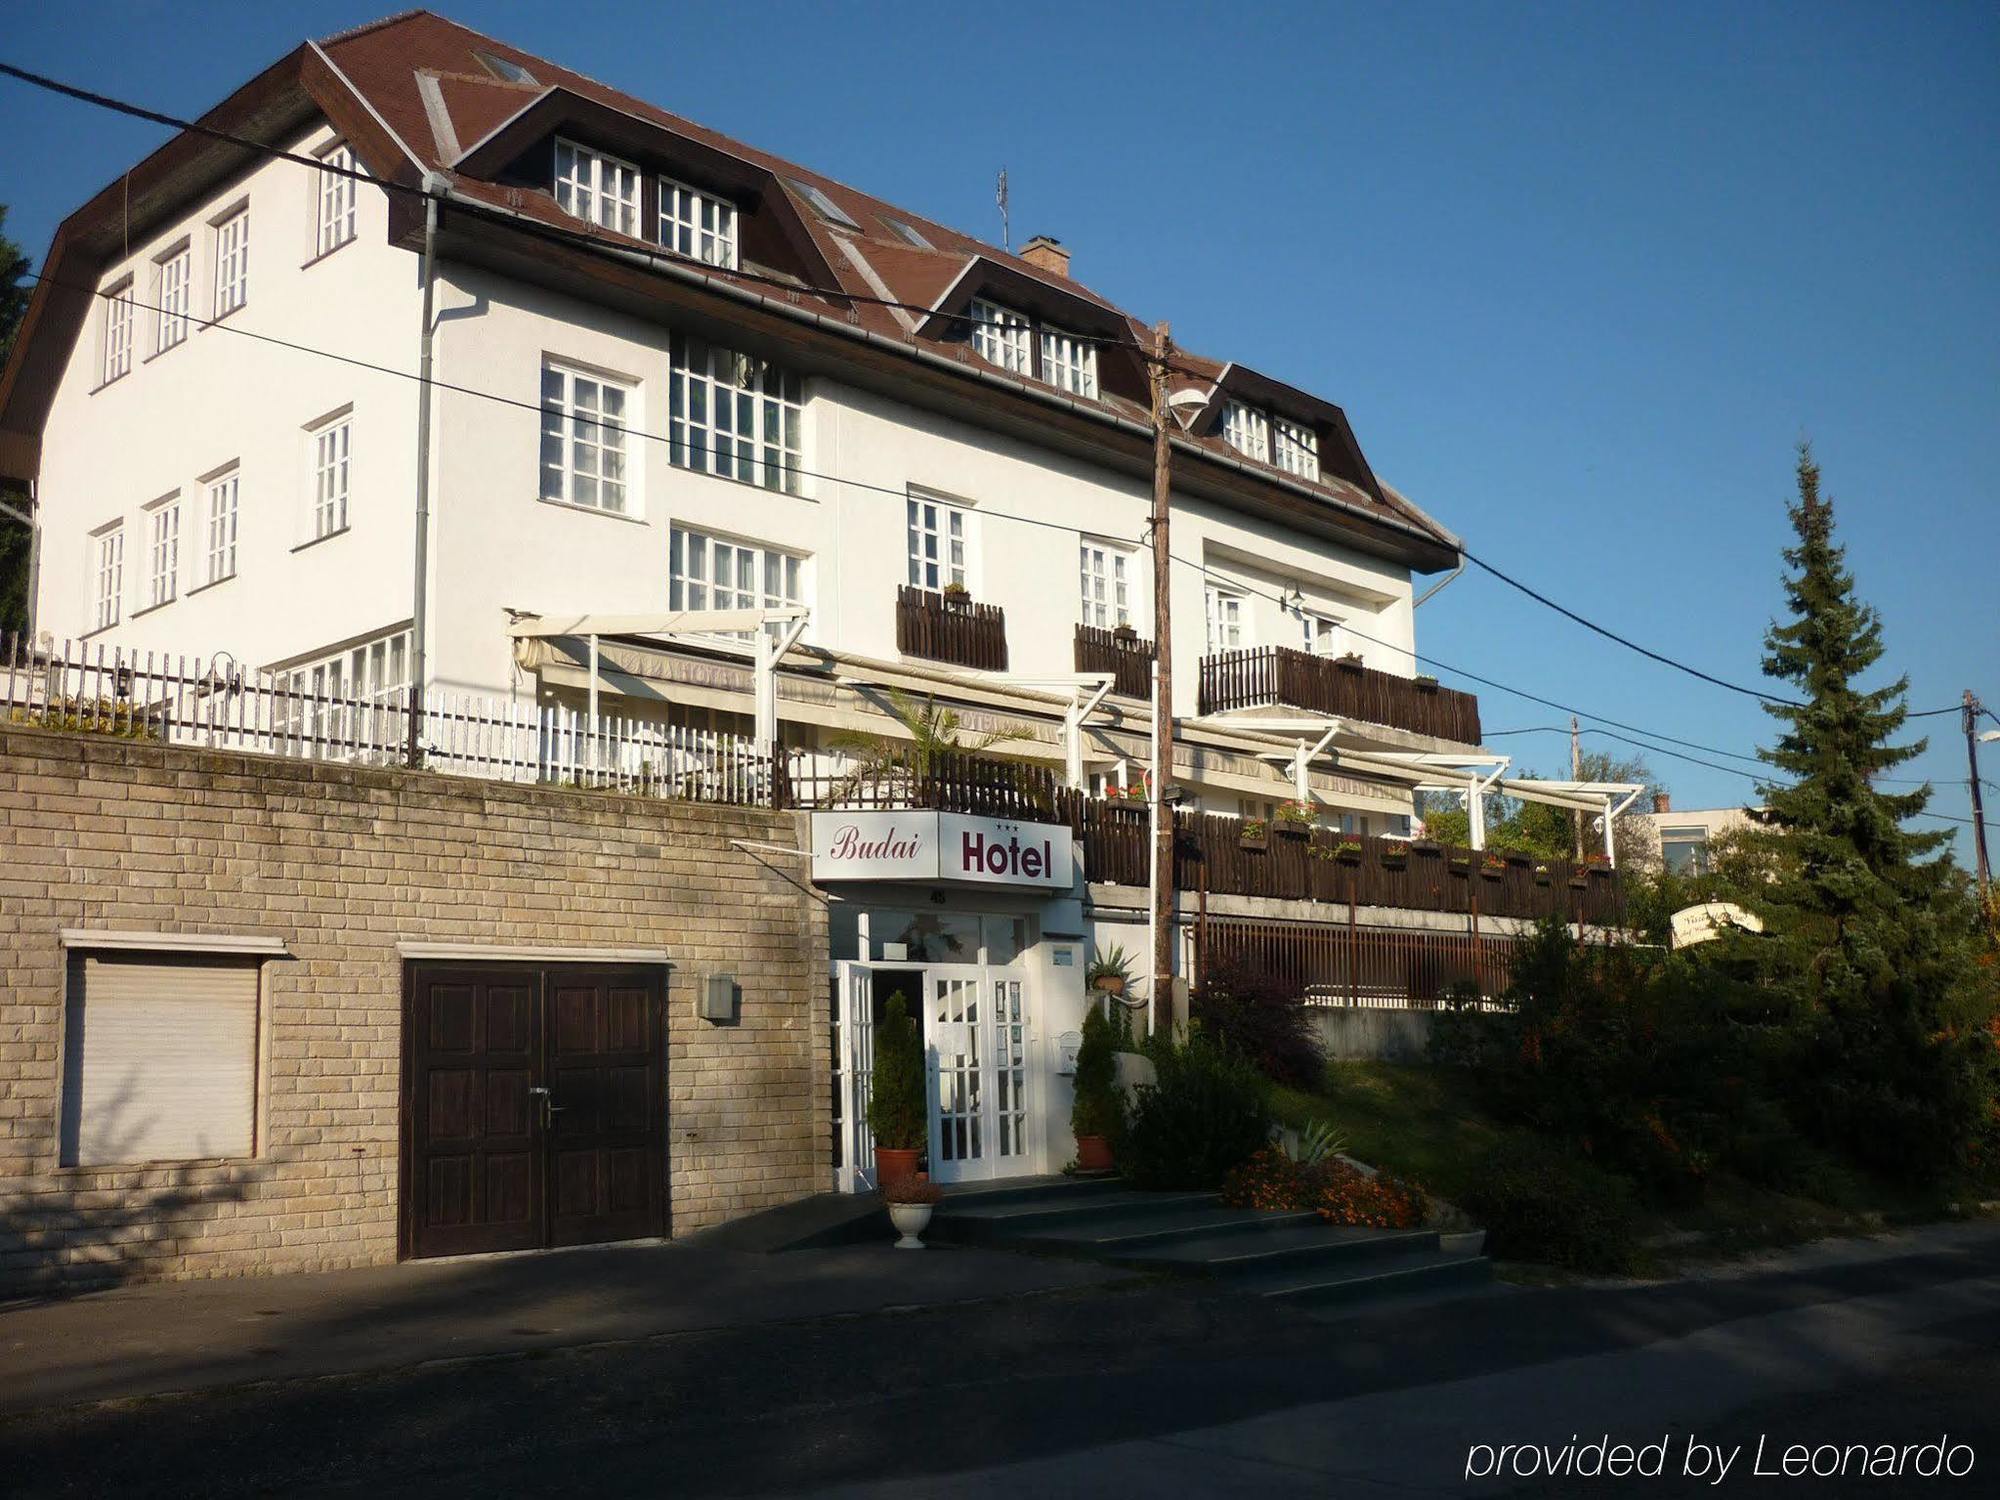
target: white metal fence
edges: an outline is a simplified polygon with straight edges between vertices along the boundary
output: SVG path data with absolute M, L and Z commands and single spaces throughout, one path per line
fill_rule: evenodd
M 357 693 L 332 690 L 305 674 L 244 667 L 227 653 L 201 658 L 66 642 L 55 648 L 35 648 L 16 636 L 0 637 L 0 716 L 11 722 L 69 731 L 325 762 L 384 766 L 406 764 L 411 746 L 412 693 L 407 687 Z M 594 725 L 580 708 L 435 692 L 426 695 L 416 741 L 422 766 L 428 770 L 509 782 L 550 784 L 736 804 L 769 804 L 774 793 L 773 762 L 748 736 L 601 713 Z

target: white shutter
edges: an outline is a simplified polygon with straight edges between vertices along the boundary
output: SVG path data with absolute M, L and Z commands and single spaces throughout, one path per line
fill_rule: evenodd
M 129 955 L 73 956 L 69 967 L 62 1111 L 62 1162 L 80 1166 L 251 1156 L 255 1147 L 259 964 L 253 957 L 133 953 Z

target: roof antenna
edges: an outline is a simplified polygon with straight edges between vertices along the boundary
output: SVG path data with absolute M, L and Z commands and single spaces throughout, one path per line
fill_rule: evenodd
M 998 175 L 996 189 L 996 200 L 1001 212 L 1003 236 L 1003 249 L 1011 253 L 1008 172 L 1003 166 Z

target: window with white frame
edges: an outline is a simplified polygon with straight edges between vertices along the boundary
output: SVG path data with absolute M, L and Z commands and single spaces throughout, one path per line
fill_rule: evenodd
M 554 194 L 559 208 L 580 219 L 636 238 L 640 232 L 641 177 L 636 167 L 621 160 L 559 139 L 555 146 Z
M 1246 456 L 1267 463 L 1270 458 L 1270 437 L 1268 421 L 1264 413 L 1244 403 L 1232 400 L 1226 404 L 1223 423 L 1223 435 L 1228 443 Z
M 1664 867 L 1671 873 L 1687 876 L 1708 874 L 1713 867 L 1706 827 L 1700 825 L 1663 827 L 1659 830 Z
M 275 673 L 282 696 L 276 724 L 282 737 L 321 747 L 341 758 L 379 762 L 396 757 L 402 750 L 408 721 L 403 713 L 410 684 L 410 632 L 398 631 L 312 659 L 292 663 Z
M 212 316 L 219 318 L 247 303 L 249 240 L 249 211 L 245 207 L 219 222 L 214 229 L 215 284 Z
M 354 154 L 348 145 L 342 142 L 321 153 L 320 159 L 326 169 L 320 172 L 316 227 L 315 254 L 324 255 L 352 240 L 356 234 L 358 183 L 352 173 L 357 170 Z
M 670 609 L 681 610 L 803 607 L 805 603 L 804 559 L 801 555 L 754 543 L 743 542 L 676 525 L 670 530 Z
M 1212 654 L 1239 649 L 1247 644 L 1246 619 L 1246 597 L 1241 591 L 1210 583 L 1205 589 L 1207 654 Z
M 1307 480 L 1316 481 L 1320 478 L 1317 433 L 1308 427 L 1273 415 L 1271 421 L 1274 461 L 1278 467 Z
M 1097 349 L 1092 341 L 1045 327 L 1040 334 L 1041 378 L 1057 387 L 1088 398 L 1097 397 Z
M 974 350 L 984 358 L 1003 369 L 1023 374 L 1033 374 L 1031 354 L 1031 322 L 1026 316 L 997 304 L 974 298 L 969 308 L 971 342 Z
M 962 507 L 914 495 L 907 500 L 908 547 L 908 581 L 913 586 L 938 592 L 953 584 L 968 585 L 969 515 Z
M 1301 616 L 1302 630 L 1305 650 L 1313 654 L 1323 656 L 1332 656 L 1340 653 L 1340 623 L 1335 617 L 1305 611 Z
M 104 291 L 103 352 L 102 381 L 107 383 L 126 374 L 131 366 L 135 298 L 132 280 L 128 277 L 117 285 Z
M 214 583 L 234 576 L 236 569 L 239 487 L 240 471 L 232 469 L 209 480 L 206 486 L 206 537 L 204 583 Z
M 756 358 L 715 346 L 695 337 L 676 333 L 671 340 L 669 438 L 673 465 L 732 478 L 793 494 L 803 494 L 801 431 L 803 404 L 803 378 Z
M 317 540 L 336 534 L 347 527 L 349 514 L 352 417 L 341 417 L 314 429 L 309 435 L 311 443 L 311 490 L 310 539 Z
M 706 263 L 733 269 L 738 265 L 736 206 L 731 202 L 662 176 L 659 180 L 658 240 L 662 246 L 679 254 L 696 258 Z
M 122 615 L 124 535 L 123 524 L 118 523 L 96 533 L 94 540 L 94 568 L 93 573 L 94 629 L 101 629 L 117 624 Z
M 147 513 L 147 607 L 157 607 L 172 601 L 177 596 L 179 551 L 180 500 L 178 494 L 154 505 Z
M 1130 623 L 1129 579 L 1130 555 L 1127 550 L 1085 537 L 1080 544 L 1081 597 L 1083 624 L 1111 630 Z
M 156 313 L 156 354 L 182 343 L 188 334 L 191 293 L 192 257 L 191 244 L 184 242 L 155 259 L 154 266 L 154 301 Z
M 622 514 L 628 511 L 628 412 L 634 394 L 630 387 L 608 378 L 550 363 L 544 365 L 542 380 L 542 428 L 540 494 L 542 498 Z

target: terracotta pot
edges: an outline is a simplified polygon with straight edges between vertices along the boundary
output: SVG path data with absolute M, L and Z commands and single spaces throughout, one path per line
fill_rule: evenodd
M 920 1237 L 933 1215 L 933 1205 L 916 1203 L 890 1203 L 888 1207 L 893 1226 L 900 1236 L 893 1247 L 901 1249 L 925 1249 Z
M 1123 994 L 1127 988 L 1127 982 L 1124 978 L 1114 975 L 1103 975 L 1094 980 L 1092 986 L 1097 992 L 1112 994 Z
M 1080 1171 L 1107 1171 L 1112 1169 L 1114 1162 L 1108 1138 L 1098 1135 L 1077 1136 L 1077 1166 Z
M 919 1149 L 895 1149 L 876 1146 L 875 1151 L 876 1176 L 878 1189 L 892 1182 L 916 1176 L 922 1153 Z

